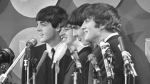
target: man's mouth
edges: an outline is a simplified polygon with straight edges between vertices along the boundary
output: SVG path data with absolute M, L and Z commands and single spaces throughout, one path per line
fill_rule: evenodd
M 40 33 L 39 36 L 42 37 L 45 35 Z
M 65 41 L 67 38 L 68 37 L 61 36 L 62 41 Z
M 87 32 L 89 31 L 84 31 L 85 34 L 89 33 Z

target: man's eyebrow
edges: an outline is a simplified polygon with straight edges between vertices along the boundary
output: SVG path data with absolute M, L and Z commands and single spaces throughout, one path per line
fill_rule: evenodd
M 41 20 L 40 24 L 46 24 L 48 22 L 42 21 Z

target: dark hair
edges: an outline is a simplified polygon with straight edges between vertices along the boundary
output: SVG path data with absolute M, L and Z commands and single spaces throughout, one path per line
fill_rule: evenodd
M 91 4 L 88 3 L 86 3 L 82 5 L 75 9 L 72 13 L 69 19 L 69 23 L 72 25 L 82 26 L 81 25 L 83 24 L 84 20 L 84 16 L 82 14 L 85 8 L 86 8 Z
M 92 20 L 94 20 L 96 24 L 95 27 L 99 28 L 97 27 L 101 26 L 105 26 L 105 29 L 110 32 L 116 32 L 120 31 L 121 23 L 121 18 L 117 10 L 112 6 L 108 4 L 102 3 L 95 3 L 93 4 L 92 4 L 85 9 L 83 15 L 84 17 L 85 15 L 85 19 L 92 18 L 94 19 Z
M 60 27 L 60 28 L 67 27 L 67 26 L 69 23 L 68 19 L 65 19 L 61 22 Z
M 68 18 L 68 16 L 65 10 L 62 8 L 58 6 L 49 6 L 47 7 L 46 7 L 40 10 L 37 15 L 36 17 L 36 21 L 40 21 L 45 22 L 43 21 L 50 22 L 52 24 L 53 28 L 56 28 L 60 22 L 61 23 L 65 18 Z

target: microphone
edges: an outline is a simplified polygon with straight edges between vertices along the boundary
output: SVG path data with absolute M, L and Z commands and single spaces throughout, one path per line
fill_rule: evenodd
M 42 64 L 46 58 L 46 57 L 48 53 L 48 51 L 46 49 L 43 53 L 43 54 L 36 68 L 37 72 L 37 74 Z
M 107 42 L 105 42 L 101 41 L 100 44 L 101 49 L 103 57 L 105 67 L 107 76 L 107 78 L 114 78 L 114 74 L 113 70 L 114 68 L 113 63 L 112 65 L 114 58 L 113 60 L 114 56 L 114 55 L 110 48 L 110 44 Z
M 124 43 L 121 36 L 119 36 L 118 39 L 120 45 L 120 49 L 121 51 L 125 51 Z
M 93 54 L 89 54 L 88 57 L 88 59 L 91 63 L 93 67 L 98 74 L 100 76 L 101 76 L 100 69 L 98 65 L 96 64 L 98 64 L 97 61 L 96 56 Z
M 119 36 L 118 39 L 120 46 L 121 53 L 124 61 L 124 65 L 127 70 L 131 70 L 130 71 L 134 78 L 135 75 L 136 77 L 137 75 L 137 74 L 134 68 L 134 65 L 131 59 L 131 54 L 125 50 L 124 43 L 121 36 Z
M 75 62 L 76 64 L 76 68 L 78 68 L 80 72 L 81 73 L 82 73 L 81 69 L 82 67 L 81 62 L 80 64 L 78 53 L 77 55 L 77 50 L 75 46 L 71 46 L 70 49 L 71 54 L 72 52 L 72 58 Z
M 26 42 L 25 53 L 24 62 L 25 70 L 26 70 L 28 63 L 28 61 L 30 61 L 31 50 L 30 52 L 31 48 L 32 48 L 36 46 L 37 42 L 38 41 L 34 38 L 32 38 Z
M 124 61 L 125 66 L 127 66 L 131 63 L 129 62 L 132 62 L 130 53 L 125 50 L 124 44 L 121 36 L 119 36 L 118 39 L 120 46 L 121 53 Z
M 38 42 L 37 41 L 35 38 L 32 38 L 26 42 L 26 46 L 29 48 L 31 48 L 36 46 Z
M 18 62 L 25 54 L 25 48 L 24 48 L 17 58 L 15 60 L 7 70 L 5 73 L 0 75 L 0 83 L 3 83 L 7 77 L 7 76 L 10 72 L 15 66 Z
M 38 41 L 34 38 L 32 38 L 26 42 L 25 52 L 24 63 L 25 69 L 26 71 L 28 67 L 29 69 L 28 65 L 28 61 L 30 61 L 31 49 L 32 48 L 36 46 L 37 42 Z
M 13 60 L 15 56 L 13 51 L 11 50 L 13 49 L 7 48 L 3 49 L 0 51 L 0 64 L 3 63 L 8 63 L 12 64 Z

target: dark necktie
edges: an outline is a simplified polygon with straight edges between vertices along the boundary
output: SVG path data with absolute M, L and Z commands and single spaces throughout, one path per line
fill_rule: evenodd
M 52 84 L 55 84 L 55 68 L 54 70 L 55 65 L 51 70 L 51 74 Z M 52 55 L 52 64 L 53 62 L 55 52 L 54 48 L 51 49 Z
M 54 48 L 51 49 L 52 55 L 52 63 L 53 61 L 55 52 Z

